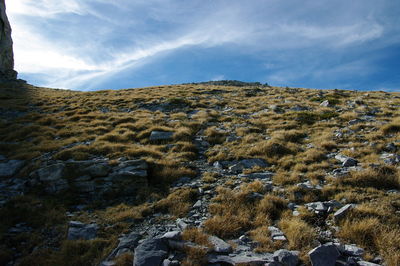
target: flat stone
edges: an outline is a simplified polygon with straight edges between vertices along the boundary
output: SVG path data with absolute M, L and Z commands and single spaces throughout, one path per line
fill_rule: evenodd
M 25 162 L 20 160 L 11 160 L 7 162 L 0 163 L 0 178 L 6 178 L 14 176 L 20 169 L 24 166 Z
M 155 239 L 148 239 L 141 243 L 135 250 L 134 257 L 133 266 L 144 266 L 157 265 L 161 265 L 168 255 L 168 247 L 165 240 L 161 239 L 153 238 Z
M 298 258 L 299 252 L 297 251 L 290 251 L 285 249 L 281 249 L 274 252 L 273 257 L 275 261 L 280 263 L 285 266 L 296 266 L 298 262 Z
M 308 254 L 310 258 L 312 266 L 335 266 L 336 261 L 340 254 L 337 248 L 334 244 L 328 243 L 323 245 L 322 245 L 311 250 Z
M 172 232 L 168 232 L 163 235 L 162 238 L 167 239 L 180 240 L 181 238 L 181 232 L 179 231 L 170 231 Z
M 263 173 L 258 173 L 242 174 L 238 175 L 239 178 L 256 179 L 262 179 L 262 180 L 266 179 L 271 180 L 272 176 L 273 178 L 274 173 L 270 172 L 261 172 Z
M 85 170 L 90 176 L 95 177 L 102 177 L 107 176 L 111 169 L 111 167 L 106 163 L 97 163 L 93 165 L 86 168 Z
M 41 168 L 38 170 L 39 180 L 42 181 L 46 182 L 49 181 L 53 181 L 61 179 L 64 177 L 64 173 L 65 165 L 62 163 L 58 163 L 56 164 L 50 165 L 43 168 Z
M 347 204 L 341 208 L 334 213 L 334 215 L 333 215 L 335 220 L 338 221 L 345 217 L 349 211 L 355 207 L 355 205 L 353 204 Z
M 232 251 L 232 249 L 231 245 L 230 245 L 223 240 L 215 236 L 209 236 L 209 238 L 208 239 L 213 246 L 213 250 L 218 253 L 228 253 Z
M 69 221 L 69 226 L 67 238 L 69 240 L 76 240 L 80 239 L 89 240 L 96 238 L 96 236 L 98 228 L 97 224 L 86 224 L 76 221 L 71 221 L 70 223 Z
M 327 100 L 326 100 L 322 102 L 321 101 L 320 106 L 325 107 L 329 107 L 330 106 L 330 102 Z
M 357 245 L 350 245 L 346 244 L 344 247 L 344 253 L 351 256 L 361 257 L 364 253 L 364 249 L 356 246 Z
M 359 266 L 380 266 L 380 264 L 372 263 L 373 262 L 362 261 L 358 261 L 357 264 Z
M 255 158 L 253 159 L 246 159 L 242 160 L 235 164 L 229 167 L 229 170 L 235 172 L 239 172 L 245 169 L 250 169 L 254 167 L 260 167 L 264 168 L 269 166 L 267 162 L 263 159 L 259 158 Z
M 272 262 L 272 255 L 270 256 L 271 258 L 269 259 L 263 258 L 262 256 L 252 255 L 248 256 L 244 255 L 236 255 L 232 256 L 222 255 L 211 255 L 209 256 L 208 257 L 208 262 L 212 264 L 225 263 L 229 265 L 264 265 L 265 263 Z
M 171 140 L 174 134 L 174 132 L 162 131 L 152 131 L 149 138 L 150 141 L 166 141 Z
M 202 202 L 203 201 L 199 200 L 193 205 L 194 206 L 192 207 L 196 209 L 201 207 L 202 206 Z

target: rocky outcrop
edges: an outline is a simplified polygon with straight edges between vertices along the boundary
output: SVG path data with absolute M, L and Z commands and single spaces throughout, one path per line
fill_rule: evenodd
M 0 81 L 16 80 L 17 76 L 17 72 L 14 69 L 13 46 L 11 35 L 11 27 L 7 17 L 6 12 L 5 0 L 0 0 Z

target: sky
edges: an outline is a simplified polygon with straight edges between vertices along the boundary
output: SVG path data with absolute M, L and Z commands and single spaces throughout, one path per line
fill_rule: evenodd
M 119 89 L 218 80 L 256 81 L 276 86 L 302 87 L 307 88 L 400 91 L 400 0 L 250 0 L 112 0 L 6 0 L 7 12 L 13 31 L 15 68 L 19 73 L 19 77 L 34 85 L 77 90 Z

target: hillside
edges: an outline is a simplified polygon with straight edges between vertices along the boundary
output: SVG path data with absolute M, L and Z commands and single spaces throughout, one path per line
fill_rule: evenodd
M 400 93 L 394 93 L 271 87 L 259 84 L 190 84 L 110 91 L 81 92 L 43 88 L 14 83 L 0 84 L 0 265 L 162 265 L 309 265 L 400 265 Z

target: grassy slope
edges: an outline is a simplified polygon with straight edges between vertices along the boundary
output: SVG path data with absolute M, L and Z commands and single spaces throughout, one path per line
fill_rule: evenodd
M 316 90 L 267 87 L 232 87 L 203 85 L 166 86 L 115 91 L 79 92 L 32 87 L 16 88 L 0 87 L 0 108 L 3 114 L 0 120 L 0 153 L 8 158 L 31 160 L 31 164 L 21 172 L 20 177 L 27 178 L 30 172 L 43 161 L 50 159 L 66 160 L 70 159 L 81 160 L 97 157 L 107 157 L 112 160 L 122 157 L 147 159 L 151 166 L 149 194 L 154 203 L 135 206 L 123 204 L 94 209 L 96 214 L 81 212 L 74 219 L 96 221 L 99 225 L 114 224 L 100 233 L 100 237 L 94 241 L 71 242 L 63 240 L 67 218 L 64 212 L 75 203 L 67 197 L 62 200 L 38 193 L 17 198 L 0 210 L 0 217 L 8 217 L 0 223 L 0 265 L 14 252 L 10 247 L 17 247 L 24 257 L 22 264 L 31 265 L 32 261 L 44 265 L 83 264 L 97 262 L 110 251 L 120 233 L 127 231 L 132 220 L 160 210 L 180 217 L 191 206 L 192 192 L 182 189 L 168 195 L 168 184 L 182 176 L 193 176 L 197 173 L 185 164 L 198 156 L 192 139 L 200 129 L 211 144 L 206 154 L 209 162 L 256 157 L 265 159 L 274 166 L 267 170 L 275 172 L 274 184 L 283 187 L 285 192 L 272 192 L 263 200 L 249 208 L 245 195 L 260 189 L 257 183 L 246 184 L 239 193 L 230 190 L 230 179 L 226 178 L 226 186 L 218 190 L 218 195 L 210 210 L 215 216 L 206 223 L 205 230 L 225 238 L 234 237 L 243 229 L 250 230 L 253 238 L 261 243 L 259 251 L 270 251 L 276 249 L 264 230 L 276 219 L 289 239 L 289 248 L 307 251 L 312 246 L 317 222 L 314 216 L 305 209 L 298 218 L 293 218 L 286 208 L 287 200 L 299 203 L 333 199 L 360 204 L 358 208 L 341 223 L 343 229 L 337 236 L 368 249 L 367 258 L 380 253 L 389 264 L 395 265 L 400 259 L 400 241 L 394 237 L 400 233 L 400 195 L 384 193 L 388 189 L 400 189 L 400 178 L 398 169 L 391 167 L 368 168 L 368 164 L 383 164 L 379 157 L 386 145 L 399 139 L 400 127 L 400 95 L 377 92 L 327 91 L 322 95 Z M 363 172 L 350 175 L 340 180 L 328 178 L 326 174 L 338 166 L 334 159 L 326 158 L 326 154 L 339 150 L 343 154 L 357 158 L 365 168 Z M 148 139 L 150 132 L 157 129 L 175 132 L 172 149 L 166 144 L 152 144 Z M 320 191 L 299 191 L 304 195 L 300 200 L 293 194 L 300 189 L 294 185 L 307 179 L 316 184 L 322 180 L 328 184 Z M 25 221 L 35 230 L 31 233 L 16 237 L 7 235 L 8 228 Z M 379 107 L 375 122 L 361 122 L 348 127 L 349 121 L 370 112 Z M 137 108 L 144 104 L 163 104 L 176 108 L 172 112 L 152 111 Z M 289 111 L 296 105 L 311 107 L 313 111 Z M 231 142 L 224 141 L 231 132 L 240 138 Z M 327 99 L 336 107 L 322 107 L 318 104 Z M 220 177 L 211 175 L 202 177 L 208 182 Z M 337 139 L 334 132 L 342 129 L 344 137 Z M 236 225 L 231 228 L 226 227 L 226 218 Z M 266 109 L 276 104 L 277 112 Z M 188 110 L 198 110 L 196 114 L 189 116 Z M 295 233 L 302 227 L 303 235 Z M 347 102 L 355 102 L 351 108 Z M 12 109 L 14 113 L 3 113 Z

